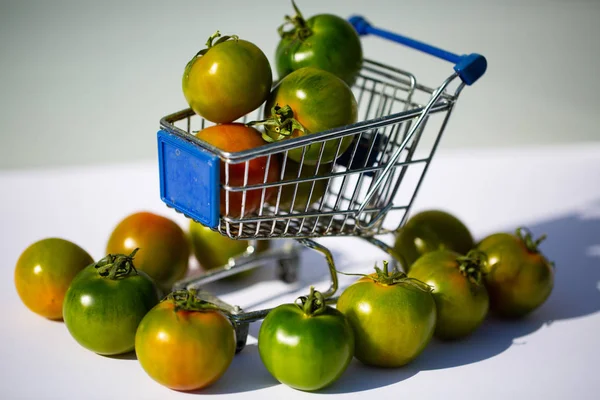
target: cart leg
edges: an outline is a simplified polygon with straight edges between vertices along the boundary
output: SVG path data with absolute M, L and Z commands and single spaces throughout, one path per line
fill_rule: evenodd
M 363 239 L 374 245 L 379 248 L 392 257 L 392 267 L 395 268 L 399 265 L 399 269 L 404 272 L 406 272 L 408 267 L 402 256 L 396 252 L 393 248 L 385 243 L 374 237 L 360 237 Z
M 329 270 L 331 279 L 330 287 L 327 291 L 322 293 L 325 298 L 328 298 L 334 295 L 338 288 L 338 279 L 332 254 L 327 248 L 314 241 L 310 239 L 297 239 L 298 242 L 304 246 L 319 252 L 324 256 L 328 265 Z

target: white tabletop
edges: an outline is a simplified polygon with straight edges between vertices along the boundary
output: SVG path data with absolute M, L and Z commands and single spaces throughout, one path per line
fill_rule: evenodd
M 434 340 L 419 358 L 404 368 L 389 370 L 368 368 L 355 361 L 335 384 L 318 395 L 296 391 L 274 381 L 261 363 L 255 342 L 259 323 L 251 324 L 248 345 L 235 359 L 223 378 L 201 394 L 250 399 L 306 398 L 330 394 L 349 399 L 375 394 L 380 399 L 435 399 L 446 398 L 527 399 L 596 398 L 600 385 L 595 368 L 600 357 L 600 292 L 600 185 L 600 144 L 462 152 L 440 150 L 424 182 L 413 211 L 429 208 L 445 208 L 463 219 L 477 238 L 496 230 L 512 230 L 523 223 L 537 235 L 547 233 L 549 238 L 540 246 L 548 258 L 556 262 L 556 286 L 549 300 L 529 318 L 513 322 L 489 320 L 470 338 L 456 343 L 440 343 Z M 63 323 L 49 321 L 28 311 L 17 296 L 13 281 L 14 264 L 24 248 L 38 239 L 54 235 L 75 241 L 97 258 L 102 257 L 106 241 L 114 225 L 127 214 L 144 209 L 167 215 L 187 227 L 185 218 L 164 206 L 159 198 L 158 166 L 153 162 L 118 166 L 0 172 L 0 216 L 2 268 L 0 299 L 5 315 L 0 333 L 0 396 L 4 399 L 138 399 L 191 398 L 189 394 L 170 390 L 150 380 L 133 357 L 113 358 L 100 356 L 83 349 L 70 337 Z M 317 256 L 305 250 L 299 283 L 287 285 L 274 279 L 273 267 L 265 267 L 243 285 L 216 283 L 208 287 L 225 300 L 248 309 L 259 309 L 291 301 L 311 284 L 326 285 L 326 275 Z M 364 272 L 385 254 L 355 238 L 335 238 L 320 241 L 332 250 L 340 270 Z M 342 288 L 353 280 L 341 277 Z

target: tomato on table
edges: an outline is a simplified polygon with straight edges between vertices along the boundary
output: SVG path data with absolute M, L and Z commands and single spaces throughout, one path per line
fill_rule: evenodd
M 259 132 L 255 129 L 239 123 L 223 124 L 208 127 L 196 133 L 196 137 L 210 144 L 223 151 L 230 152 L 238 152 L 259 147 L 265 144 Z M 263 194 L 263 189 L 246 190 L 245 201 L 244 200 L 244 192 L 240 191 L 235 192 L 222 189 L 220 195 L 220 215 L 236 218 L 242 216 L 242 208 L 245 216 L 259 210 Z M 247 185 L 252 185 L 264 183 L 266 174 L 266 182 L 274 182 L 280 179 L 280 165 L 278 157 L 272 156 L 269 161 L 267 155 L 250 160 L 248 164 L 248 172 Z M 229 180 L 228 185 L 232 187 L 244 187 L 246 162 L 229 164 Z M 222 185 L 227 184 L 226 163 L 220 162 L 220 180 Z M 265 201 L 268 201 L 277 189 L 272 187 L 265 190 Z M 227 209 L 227 196 L 229 196 L 229 209 Z
M 334 74 L 345 81 L 350 86 L 354 84 L 362 66 L 363 56 L 361 42 L 359 36 L 351 24 L 341 17 L 330 14 L 319 14 L 305 20 L 294 1 L 292 2 L 296 15 L 292 17 L 286 16 L 286 22 L 279 29 L 279 34 L 281 38 L 276 50 L 276 66 L 280 79 L 292 72 L 301 68 L 310 66 L 325 70 Z M 291 30 L 285 30 L 287 24 L 292 24 Z
M 46 238 L 32 244 L 23 251 L 16 264 L 14 274 L 14 280 L 17 292 L 24 304 L 32 311 L 49 319 L 61 319 L 63 315 L 63 305 L 64 297 L 74 277 L 83 269 L 94 261 L 86 251 L 74 243 L 60 238 Z
M 485 269 L 485 284 L 489 293 L 491 310 L 501 317 L 516 318 L 523 317 L 540 307 L 550 295 L 554 286 L 554 266 L 539 250 L 540 243 L 545 239 L 545 235 L 536 240 L 533 239 L 531 232 L 524 228 L 518 228 L 515 234 L 503 233 L 492 234 L 478 243 L 477 248 L 487 254 L 488 262 Z
M 281 80 L 268 97 L 265 107 L 265 121 L 254 121 L 248 124 L 265 125 L 265 140 L 276 141 L 294 138 L 348 125 L 357 122 L 357 102 L 351 90 L 344 81 L 329 72 L 312 67 L 304 67 L 291 73 Z M 315 166 L 319 160 L 323 164 L 330 163 L 343 154 L 349 147 L 353 139 L 351 135 L 343 138 L 328 140 L 293 149 L 288 152 L 288 157 L 296 162 Z M 323 152 L 321 157 L 321 148 L 323 144 Z
M 436 322 L 436 306 L 429 286 L 416 279 L 408 277 L 400 271 L 388 272 L 388 265 L 385 260 L 383 270 L 376 267 L 376 273 L 361 278 L 344 290 L 337 301 L 337 309 L 345 315 L 353 328 L 356 340 L 355 357 L 364 364 L 381 367 L 400 367 L 412 361 L 426 348 L 434 333 Z
M 63 307 L 64 321 L 71 336 L 83 347 L 99 354 L 108 355 L 122 354 L 133 350 L 136 332 L 138 325 L 147 312 L 159 302 L 160 298 L 159 290 L 148 275 L 135 269 L 133 262 L 136 250 L 131 255 L 110 254 L 98 262 L 87 267 L 76 276 L 66 294 Z
M 272 73 L 270 65 L 266 56 L 257 46 L 250 42 L 240 39 L 236 36 L 225 36 L 215 41 L 221 34 L 217 31 L 206 43 L 207 48 L 200 51 L 186 66 L 182 80 L 183 93 L 190 107 L 199 115 L 210 121 L 217 123 L 226 123 L 234 121 L 259 107 L 266 99 L 271 89 L 272 83 Z
M 260 327 L 258 338 L 258 346 L 261 359 L 267 369 L 276 380 L 293 388 L 306 391 L 315 391 L 331 385 L 343 374 L 352 359 L 354 352 L 354 336 L 351 326 L 341 312 L 327 305 L 322 294 L 311 288 L 310 295 L 298 298 L 296 304 L 283 304 L 270 311 Z
M 445 249 L 454 251 L 461 254 L 465 254 L 475 246 L 473 238 L 469 230 L 462 221 L 453 215 L 447 212 L 439 210 L 427 210 L 414 215 L 396 232 L 396 237 L 394 248 L 397 254 L 403 258 L 399 260 L 403 265 L 404 269 L 408 271 L 413 263 L 421 256 L 426 253 L 440 249 Z
M 144 317 L 137 330 L 135 341 L 135 348 L 138 360 L 147 374 L 160 384 L 175 390 L 187 391 L 205 388 L 219 379 L 225 372 L 233 360 L 236 348 L 236 337 L 233 325 L 223 312 L 214 305 L 198 299 L 193 291 L 182 290 L 170 294 Z
M 413 264 L 408 274 L 409 277 L 417 279 L 432 287 L 432 295 L 436 303 L 437 317 L 436 328 L 434 334 L 437 338 L 447 340 L 464 338 L 474 332 L 481 324 L 487 315 L 489 307 L 489 297 L 482 278 L 482 272 L 487 257 L 479 251 L 471 251 L 465 256 L 449 250 L 437 250 L 423 255 Z
M 139 248 L 135 264 L 137 269 L 145 272 L 163 289 L 168 289 L 177 281 L 183 278 L 187 274 L 190 251 L 186 235 L 176 222 L 163 216 L 148 212 L 139 212 L 130 215 L 119 222 L 110 235 L 106 248 L 106 254 L 130 254 L 134 249 Z

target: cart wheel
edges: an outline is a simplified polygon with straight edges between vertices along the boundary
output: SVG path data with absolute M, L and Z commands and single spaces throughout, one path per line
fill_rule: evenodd
M 297 259 L 293 258 L 291 259 L 288 258 L 279 260 L 277 268 L 277 278 L 281 280 L 286 283 L 292 283 L 298 281 L 298 271 L 299 263 Z

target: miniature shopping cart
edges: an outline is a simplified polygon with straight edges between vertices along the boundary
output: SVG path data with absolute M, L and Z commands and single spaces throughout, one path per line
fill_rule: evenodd
M 338 283 L 333 257 L 328 249 L 314 240 L 321 237 L 351 236 L 364 239 L 396 258 L 392 249 L 376 236 L 395 232 L 404 224 L 454 106 L 464 86 L 473 84 L 487 70 L 484 56 L 473 54 L 460 56 L 374 27 L 361 17 L 351 17 L 350 21 L 360 35 L 372 34 L 395 41 L 453 63 L 455 72 L 435 89 L 422 85 L 413 74 L 370 60 L 364 60 L 360 75 L 352 89 L 358 102 L 359 121 L 351 125 L 269 144 L 246 151 L 231 153 L 222 151 L 196 138 L 193 133 L 212 124 L 188 109 L 166 116 L 161 120 L 158 141 L 161 198 L 166 204 L 184 215 L 233 239 L 246 240 L 294 239 L 286 245 L 258 254 L 251 245 L 245 254 L 224 266 L 178 282 L 176 288 L 199 287 L 209 282 L 262 265 L 269 259 L 277 261 L 279 278 L 289 282 L 294 280 L 299 262 L 299 250 L 304 246 L 318 251 L 324 255 L 330 274 L 330 287 L 323 295 L 330 300 L 337 291 Z M 307 145 L 323 147 L 331 141 L 338 144 L 336 161 L 328 164 L 317 162 L 314 174 L 302 174 L 301 168 L 290 176 L 288 154 L 294 148 L 305 152 Z M 205 299 L 219 304 L 228 310 L 237 332 L 239 351 L 245 344 L 249 322 L 264 318 L 269 310 L 246 312 L 226 304 L 208 293 L 199 292 Z M 263 157 L 268 166 L 276 162 L 281 166 L 281 179 L 271 182 L 267 180 L 267 172 L 262 183 L 248 184 L 249 162 Z M 282 190 L 309 191 L 309 199 L 317 187 L 324 194 L 311 204 L 281 206 L 280 199 Z M 251 191 L 261 193 L 261 204 L 256 212 L 244 213 L 244 200 Z M 224 198 L 227 211 L 232 198 L 238 199 L 242 198 L 242 215 L 220 211 L 220 199 Z M 245 168 L 244 184 L 236 185 L 230 181 L 230 170 Z M 341 155 L 342 138 L 352 137 L 352 145 Z M 263 110 L 258 110 L 257 119 L 261 119 Z M 266 196 L 268 190 L 276 195 Z

